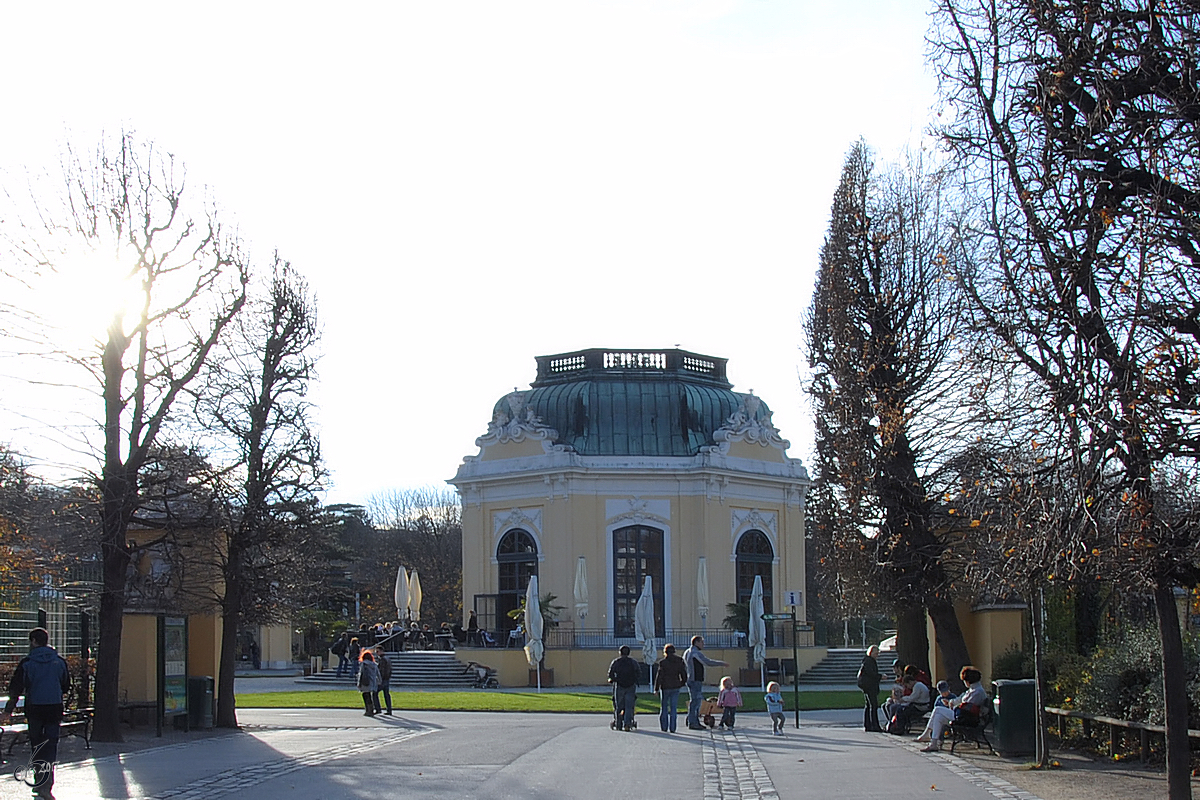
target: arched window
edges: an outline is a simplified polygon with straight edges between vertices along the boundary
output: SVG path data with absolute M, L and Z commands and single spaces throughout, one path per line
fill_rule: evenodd
M 736 584 L 737 602 L 742 603 L 748 602 L 753 589 L 755 576 L 762 576 L 764 613 L 770 613 L 772 609 L 773 588 L 772 583 L 772 567 L 774 560 L 774 550 L 767 536 L 761 530 L 751 529 L 742 534 L 738 541 L 735 549 L 736 561 Z
M 635 607 L 642 590 L 645 576 L 651 576 L 655 611 L 655 637 L 665 637 L 665 605 L 664 586 L 663 531 L 646 526 L 636 525 L 618 529 L 613 532 L 614 636 L 620 638 L 632 638 L 635 634 Z
M 530 577 L 538 574 L 538 553 L 537 544 L 530 533 L 521 529 L 512 529 L 504 534 L 497 547 L 496 556 L 499 569 L 496 629 L 506 632 L 516 627 L 517 622 L 508 616 L 508 612 L 519 608 L 521 599 L 524 597 Z

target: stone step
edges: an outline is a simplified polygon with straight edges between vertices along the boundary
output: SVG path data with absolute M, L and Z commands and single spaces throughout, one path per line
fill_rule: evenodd
M 823 660 L 800 675 L 798 681 L 801 685 L 810 684 L 844 684 L 851 685 L 855 684 L 859 667 L 866 650 L 858 649 L 830 649 Z
M 411 651 L 407 652 L 392 652 L 384 654 L 392 666 L 393 672 L 390 683 L 392 687 L 469 688 L 475 684 L 475 674 L 466 672 L 466 665 L 457 659 L 454 652 L 436 651 Z M 335 665 L 316 675 L 308 676 L 302 679 L 304 683 L 318 683 L 349 687 L 354 687 L 354 679 L 345 674 L 339 679 Z

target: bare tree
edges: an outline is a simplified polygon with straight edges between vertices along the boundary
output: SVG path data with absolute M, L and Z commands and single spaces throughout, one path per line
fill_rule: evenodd
M 127 574 L 131 555 L 125 533 L 139 505 L 143 466 L 170 422 L 177 399 L 200 372 L 222 332 L 244 303 L 250 267 L 237 236 L 226 229 L 207 194 L 188 188 L 182 165 L 172 155 L 125 132 L 114 140 L 106 139 L 89 155 L 68 148 L 62 164 L 62 189 L 44 194 L 35 182 L 28 215 L 8 217 L 4 237 L 25 281 L 33 282 L 66 266 L 66 261 L 99 254 L 124 270 L 115 280 L 125 282 L 136 296 L 136 305 L 115 311 L 95 351 L 65 354 L 93 377 L 101 402 L 94 419 L 101 435 L 95 446 L 100 464 L 93 477 L 100 496 L 100 540 L 103 571 L 96 681 L 94 738 L 103 741 L 120 740 L 117 716 L 119 666 Z
M 1187 698 L 1182 643 L 1173 590 L 1196 584 L 1197 531 L 1163 518 L 1156 496 L 1161 475 L 1176 461 L 1192 463 L 1200 453 L 1200 153 L 1196 128 L 1200 112 L 1200 9 L 1186 0 L 1075 0 L 1061 3 L 1000 0 L 941 0 L 935 44 L 948 111 L 942 137 L 961 162 L 967 189 L 980 199 L 971 228 L 978 238 L 973 268 L 962 275 L 975 309 L 999 346 L 1041 383 L 1046 416 L 1073 422 L 1055 430 L 1079 432 L 1064 445 L 1079 452 L 1078 487 L 1071 493 L 1090 525 L 1077 528 L 1051 552 L 1097 562 L 1105 576 L 1128 588 L 1151 586 L 1162 646 L 1170 798 L 1190 798 Z
M 940 448 L 946 447 L 956 384 L 950 368 L 959 301 L 946 261 L 953 239 L 940 214 L 938 180 L 916 165 L 877 176 L 865 144 L 859 142 L 850 150 L 832 207 L 830 230 L 822 250 L 817 285 L 806 326 L 813 377 L 809 391 L 816 401 L 817 473 L 829 496 L 815 506 L 812 529 L 840 574 L 851 574 L 898 613 L 902 654 L 909 661 L 926 665 L 925 611 L 933 623 L 948 674 L 955 676 L 970 659 L 953 604 L 953 576 L 944 563 L 946 519 L 929 490 L 927 473 L 937 466 Z
M 216 724 L 223 727 L 237 727 L 234 692 L 238 628 L 243 624 L 277 621 L 298 595 L 314 589 L 319 574 L 313 548 L 318 539 L 318 494 L 324 478 L 319 442 L 313 428 L 307 391 L 315 375 L 316 347 L 320 336 L 315 304 L 303 279 L 277 256 L 266 288 L 231 325 L 217 357 L 207 364 L 204 384 L 197 397 L 198 417 L 218 440 L 226 443 L 230 456 L 214 482 L 223 508 L 220 545 L 216 550 L 221 580 L 216 584 L 223 622 Z
M 456 494 L 450 489 L 425 488 L 394 490 L 371 496 L 366 506 L 380 537 L 376 552 L 360 553 L 359 569 L 365 572 L 369 567 L 362 561 L 375 561 L 381 569 L 375 585 L 380 589 L 383 610 L 393 614 L 391 591 L 399 565 L 418 569 L 423 591 L 422 618 L 436 621 L 461 620 L 462 550 L 461 508 Z

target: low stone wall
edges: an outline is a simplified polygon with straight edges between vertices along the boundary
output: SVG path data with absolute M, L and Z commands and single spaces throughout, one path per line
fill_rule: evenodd
M 544 661 L 547 669 L 553 670 L 554 686 L 594 686 L 606 684 L 609 664 L 619 654 L 615 651 L 554 649 L 546 651 Z M 472 648 L 459 646 L 455 656 L 465 664 L 472 660 L 497 670 L 500 684 L 504 687 L 524 687 L 529 685 L 530 670 L 523 648 Z M 716 686 L 723 675 L 731 675 L 737 681 L 741 669 L 750 669 L 752 665 L 749 651 L 744 649 L 720 649 L 706 648 L 704 652 L 709 658 L 728 662 L 729 668 L 718 667 L 706 670 L 706 684 Z M 798 650 L 798 672 L 801 674 L 825 658 L 827 647 L 803 647 Z M 794 656 L 791 648 L 767 648 L 767 658 L 790 659 Z M 641 651 L 632 644 L 632 657 L 640 661 Z M 681 656 L 686 647 L 677 644 Z

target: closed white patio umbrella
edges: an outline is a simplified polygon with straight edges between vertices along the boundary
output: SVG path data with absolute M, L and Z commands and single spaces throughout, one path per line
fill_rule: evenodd
M 655 611 L 652 587 L 652 580 L 650 576 L 645 576 L 643 588 L 635 607 L 635 637 L 642 642 L 643 661 L 650 666 L 655 662 L 656 651 L 655 644 Z
M 422 600 L 422 591 L 418 571 L 415 567 L 411 572 L 409 580 L 409 601 L 408 605 L 411 621 L 420 621 L 420 608 Z
M 707 561 L 706 557 L 699 557 L 698 564 L 696 588 L 698 611 L 702 621 L 702 631 L 706 632 L 706 623 L 709 610 L 709 585 L 708 578 Z
M 404 567 L 400 566 L 398 570 L 394 590 L 394 601 L 397 611 L 397 620 L 404 621 L 408 615 L 409 592 L 409 585 L 407 573 Z
M 762 616 L 764 612 L 763 601 L 763 590 L 761 576 L 756 576 L 754 582 L 750 599 L 750 613 L 748 637 L 748 645 L 752 650 L 752 660 L 760 666 L 760 681 L 765 692 L 766 627 Z
M 588 614 L 589 604 L 586 559 L 581 555 L 577 560 L 574 588 L 575 610 L 582 624 Z
M 543 642 L 544 622 L 540 609 L 540 601 L 538 595 L 538 580 L 536 575 L 530 577 L 529 583 L 527 587 L 524 618 L 526 643 L 524 648 L 528 662 L 537 674 L 537 691 L 541 692 L 540 664 L 544 651 Z

